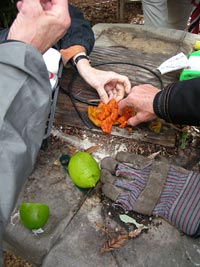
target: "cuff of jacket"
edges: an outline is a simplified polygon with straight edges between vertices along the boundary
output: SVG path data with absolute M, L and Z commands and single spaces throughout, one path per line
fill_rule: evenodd
M 14 42 L 18 42 L 25 43 L 23 42 L 18 40 L 10 39 L 8 40 L 6 40 L 0 41 L 0 44 Z
M 76 45 L 72 46 L 66 49 L 61 49 L 60 51 L 62 58 L 64 66 L 68 63 L 68 61 L 72 58 L 77 54 L 83 52 L 85 52 L 85 48 L 83 46 L 79 45 Z
M 169 98 L 172 87 L 173 89 L 174 84 L 167 85 L 164 89 L 157 93 L 154 99 L 153 104 L 153 108 L 155 113 L 158 117 L 163 119 L 167 122 L 171 123 L 172 122 L 170 117 L 169 110 Z

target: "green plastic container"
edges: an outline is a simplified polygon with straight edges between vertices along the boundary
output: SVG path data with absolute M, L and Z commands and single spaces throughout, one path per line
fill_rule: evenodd
M 200 77 L 200 50 L 197 50 L 199 51 L 192 52 L 188 54 L 189 64 L 190 66 L 182 71 L 179 78 L 180 81 L 185 80 L 187 80 L 195 78 Z

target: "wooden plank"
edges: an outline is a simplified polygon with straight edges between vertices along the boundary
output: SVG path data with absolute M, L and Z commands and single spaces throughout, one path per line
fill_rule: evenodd
M 99 69 L 108 70 L 112 70 L 122 74 L 126 75 L 130 78 L 132 85 L 140 83 L 151 83 L 158 87 L 161 87 L 159 80 L 150 72 L 145 69 L 135 66 L 118 63 L 124 62 L 128 63 L 135 62 L 154 70 L 158 60 L 158 57 L 148 55 L 148 56 L 142 58 L 140 53 L 132 49 L 126 49 L 119 47 L 113 48 L 95 48 L 91 56 L 92 64 L 94 65 L 103 63 L 102 58 L 104 58 L 109 63 L 115 60 L 117 64 L 111 64 L 98 66 Z M 73 95 L 83 100 L 97 99 L 98 95 L 95 90 L 88 85 L 73 69 L 64 69 L 61 81 L 61 84 L 57 104 L 54 124 L 65 127 L 66 126 L 72 126 L 84 129 L 90 128 L 91 131 L 101 133 L 101 130 L 97 128 L 90 122 L 89 126 L 85 125 L 77 113 L 69 96 L 65 92 L 69 92 L 69 88 L 71 88 Z M 112 135 L 126 138 L 170 147 L 174 147 L 175 143 L 175 131 L 168 126 L 165 126 L 160 134 L 156 134 L 149 130 L 147 123 L 146 125 L 136 127 L 132 129 L 129 127 L 125 129 L 120 129 L 117 127 L 113 127 Z M 87 112 L 87 104 L 75 101 L 76 106 L 82 116 L 88 121 Z M 164 78 L 164 80 L 169 81 L 177 80 L 177 74 L 174 73 Z M 71 81 L 72 80 L 74 81 L 70 87 Z

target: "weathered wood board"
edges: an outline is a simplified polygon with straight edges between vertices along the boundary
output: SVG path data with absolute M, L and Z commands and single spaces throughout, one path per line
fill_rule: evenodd
M 156 69 L 162 62 L 181 51 L 187 54 L 192 50 L 191 46 L 192 40 L 185 42 L 185 33 L 180 31 L 177 32 L 167 40 L 166 35 L 162 32 L 160 38 L 158 33 L 150 33 L 144 27 L 144 32 L 139 31 L 137 26 L 135 32 L 131 31 L 129 26 L 123 30 L 120 27 L 116 28 L 111 27 L 100 33 L 96 30 L 96 45 L 91 55 L 91 59 L 92 65 L 104 70 L 112 70 L 124 75 L 128 76 L 131 82 L 132 86 L 144 83 L 149 83 L 161 88 L 167 84 L 178 80 L 180 71 L 172 72 L 161 76 Z M 68 125 L 87 129 L 87 127 L 80 118 L 69 97 L 62 89 L 63 88 L 69 92 L 70 87 L 73 95 L 83 100 L 90 100 L 99 98 L 96 91 L 85 83 L 83 79 L 72 69 L 64 69 L 61 81 L 61 87 L 59 92 L 55 117 L 55 124 L 64 126 Z M 113 127 L 112 135 L 114 135 L 171 147 L 175 146 L 175 131 L 168 125 L 164 125 L 160 134 L 156 134 L 149 130 L 147 124 L 130 129 L 130 127 L 121 130 L 117 127 Z M 75 101 L 76 106 L 82 116 L 87 119 L 87 104 Z M 91 131 L 96 131 L 100 133 L 101 131 L 92 125 Z M 162 79 L 163 85 L 162 85 L 154 73 Z M 102 46 L 102 41 L 105 46 Z M 148 70 L 143 68 L 142 67 L 148 68 Z M 71 79 L 74 82 L 71 84 Z M 103 64 L 100 66 L 96 65 Z

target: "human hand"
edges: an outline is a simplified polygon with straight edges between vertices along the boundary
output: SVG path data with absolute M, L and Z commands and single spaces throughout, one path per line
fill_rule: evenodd
M 18 40 L 27 43 L 31 45 L 43 53 L 55 44 L 65 33 L 67 29 L 70 25 L 70 19 L 68 9 L 68 0 L 22 0 L 17 3 L 17 8 L 19 12 L 16 18 L 10 28 L 7 39 Z
M 131 88 L 131 84 L 128 78 L 129 77 L 124 76 L 112 71 L 105 71 L 94 68 L 90 66 L 87 60 L 82 59 L 82 60 L 78 62 L 77 67 L 78 70 L 80 74 L 87 83 L 97 91 L 102 102 L 107 103 L 109 100 L 114 98 L 117 102 L 123 99 L 124 95 L 129 93 Z
M 125 107 L 133 107 L 136 112 L 136 115 L 135 115 L 128 120 L 127 123 L 129 125 L 135 126 L 143 122 L 147 122 L 148 121 L 156 118 L 156 116 L 153 109 L 153 103 L 155 96 L 160 90 L 153 86 L 149 84 L 145 84 L 141 85 L 135 86 L 131 89 L 131 91 L 127 97 L 119 102 L 119 114 L 122 114 Z

